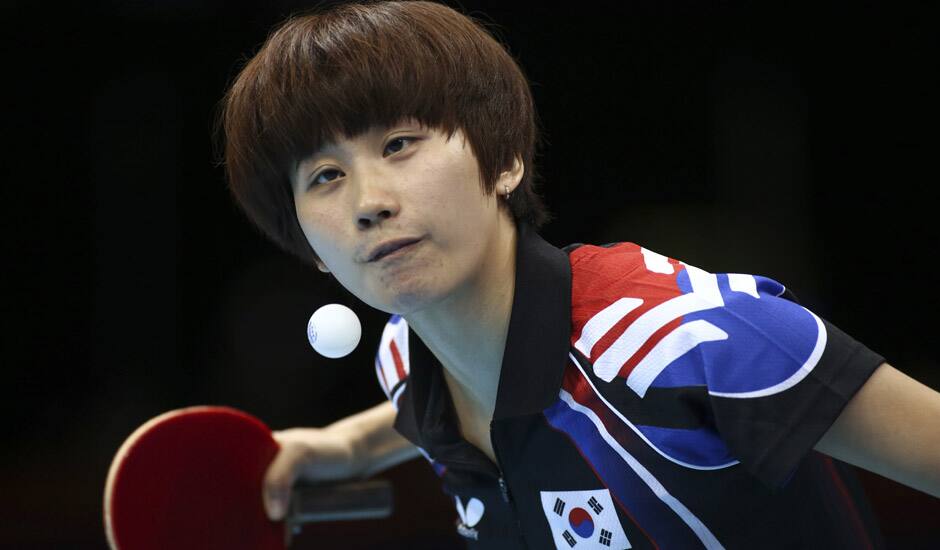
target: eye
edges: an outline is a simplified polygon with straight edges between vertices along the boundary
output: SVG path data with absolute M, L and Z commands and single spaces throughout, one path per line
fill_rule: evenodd
M 391 140 L 386 146 L 386 151 L 390 149 L 395 144 L 399 142 L 407 141 L 411 142 L 412 141 L 416 141 L 418 138 L 402 136 L 401 137 L 397 137 Z M 399 151 L 404 147 L 403 145 L 397 149 L 392 152 L 395 153 Z
M 319 173 L 312 179 L 310 185 L 309 183 L 308 189 L 316 186 L 322 184 L 327 183 L 336 179 L 336 177 L 327 179 L 320 179 L 324 176 L 330 174 L 342 174 L 342 172 L 337 170 L 332 169 L 328 169 Z
M 341 171 L 333 169 L 328 169 L 320 172 L 311 179 L 308 189 L 333 181 L 344 175 Z M 404 148 L 404 142 L 411 142 L 416 141 L 420 138 L 406 136 L 402 136 L 391 139 L 386 146 L 385 151 L 391 150 L 391 154 L 397 153 Z M 331 174 L 338 174 L 338 176 L 323 178 Z M 383 151 L 383 156 L 386 156 Z

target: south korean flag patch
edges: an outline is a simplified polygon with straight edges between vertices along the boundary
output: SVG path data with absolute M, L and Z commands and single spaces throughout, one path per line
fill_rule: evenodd
M 557 550 L 567 550 L 574 548 L 582 549 L 622 550 L 632 547 L 620 523 L 608 489 L 563 492 L 540 491 L 543 510 L 550 526 Z

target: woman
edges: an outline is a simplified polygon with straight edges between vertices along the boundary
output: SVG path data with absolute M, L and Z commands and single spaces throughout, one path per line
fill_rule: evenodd
M 283 516 L 291 485 L 297 478 L 332 479 L 367 476 L 423 453 L 455 498 L 459 531 L 473 548 L 610 547 L 877 547 L 882 544 L 864 498 L 840 459 L 940 496 L 940 438 L 930 419 L 940 417 L 940 395 L 895 370 L 881 357 L 797 303 L 794 295 L 773 279 L 739 274 L 712 274 L 631 243 L 553 247 L 536 234 L 549 217 L 535 187 L 536 116 L 527 80 L 511 56 L 478 23 L 444 6 L 426 2 L 385 2 L 341 6 L 290 20 L 274 32 L 234 82 L 224 102 L 225 162 L 233 194 L 252 220 L 279 245 L 334 277 L 360 300 L 391 315 L 377 353 L 376 374 L 390 401 L 326 427 L 279 431 L 282 449 L 266 475 L 265 505 L 272 520 Z

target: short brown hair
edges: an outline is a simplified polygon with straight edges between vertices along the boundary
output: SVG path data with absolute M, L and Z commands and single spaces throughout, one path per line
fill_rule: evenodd
M 525 165 L 523 178 L 507 205 L 515 222 L 527 221 L 537 229 L 552 218 L 535 188 L 534 158 L 540 140 L 535 109 L 527 77 L 505 48 L 477 21 L 446 6 L 426 1 L 390 1 L 345 4 L 290 18 L 273 31 L 259 51 L 242 69 L 221 102 L 216 128 L 230 189 L 250 219 L 281 247 L 311 264 L 317 259 L 297 221 L 289 175 L 297 163 L 340 135 L 351 139 L 374 127 L 390 126 L 409 116 L 427 126 L 439 128 L 450 136 L 460 128 L 467 137 L 478 164 L 483 192 L 491 196 L 500 173 L 511 168 L 515 156 Z

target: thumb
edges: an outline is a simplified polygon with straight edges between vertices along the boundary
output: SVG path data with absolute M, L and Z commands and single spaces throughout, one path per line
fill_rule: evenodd
M 297 454 L 281 448 L 275 458 L 269 466 L 264 477 L 263 488 L 263 500 L 265 509 L 268 516 L 272 521 L 282 520 L 287 512 L 290 500 L 292 485 L 297 476 L 299 462 Z

